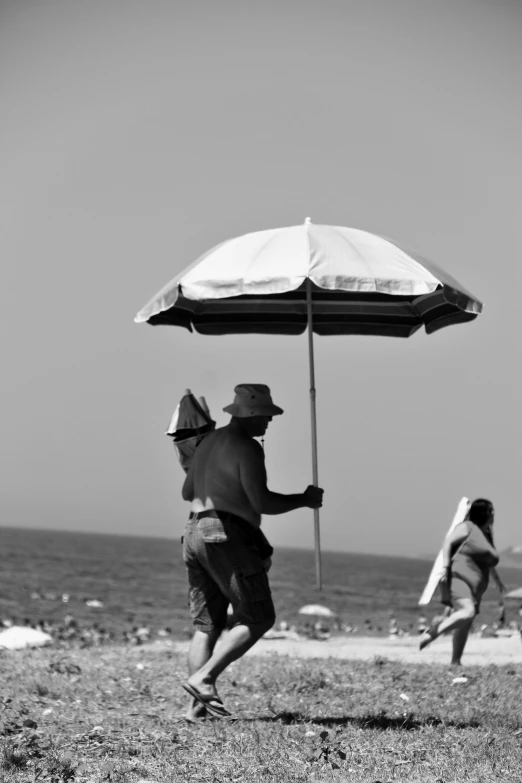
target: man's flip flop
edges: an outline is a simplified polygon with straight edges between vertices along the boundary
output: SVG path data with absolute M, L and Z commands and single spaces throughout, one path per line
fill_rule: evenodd
M 225 708 L 221 699 L 217 696 L 213 694 L 204 694 L 199 691 L 193 686 L 188 683 L 182 683 L 182 686 L 186 692 L 199 702 L 204 705 L 209 713 L 217 717 L 231 717 L 232 714 Z

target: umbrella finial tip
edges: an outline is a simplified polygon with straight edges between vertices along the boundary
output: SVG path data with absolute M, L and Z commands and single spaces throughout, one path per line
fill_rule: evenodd
M 304 223 L 305 225 L 309 225 L 311 223 L 311 219 L 310 217 L 306 217 Z

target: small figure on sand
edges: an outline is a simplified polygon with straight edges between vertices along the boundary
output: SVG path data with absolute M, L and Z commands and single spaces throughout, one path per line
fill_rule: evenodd
M 324 490 L 310 485 L 303 493 L 285 495 L 268 490 L 263 448 L 255 439 L 264 435 L 273 417 L 284 411 L 273 403 L 269 388 L 262 384 L 241 384 L 236 386 L 234 402 L 223 409 L 232 416 L 229 424 L 210 432 L 196 449 L 182 491 L 183 499 L 191 503 L 191 511 L 184 535 L 183 554 L 187 569 L 191 612 L 194 632 L 188 655 L 189 678 L 182 686 L 191 696 L 186 719 L 192 721 L 208 716 L 226 717 L 230 715 L 216 689 L 216 679 L 233 662 L 245 654 L 274 624 L 275 614 L 268 577 L 273 549 L 260 530 L 261 514 L 277 515 L 301 508 L 320 508 Z M 227 623 L 227 606 L 233 607 L 234 625 L 215 647 Z
M 417 631 L 419 635 L 422 635 L 428 630 L 429 626 L 426 616 L 423 614 L 421 614 L 418 619 L 417 627 Z
M 506 590 L 495 568 L 499 561 L 499 557 L 494 545 L 493 537 L 494 509 L 491 501 L 484 499 L 477 499 L 471 505 L 466 519 L 455 527 L 452 533 L 446 538 L 443 548 L 444 573 L 441 579 L 441 603 L 454 609 L 451 615 L 439 621 L 433 622 L 420 638 L 420 649 L 422 650 L 443 633 L 453 632 L 453 641 L 452 666 L 460 666 L 463 653 L 473 620 L 479 612 L 481 599 L 488 587 L 490 572 L 502 594 Z

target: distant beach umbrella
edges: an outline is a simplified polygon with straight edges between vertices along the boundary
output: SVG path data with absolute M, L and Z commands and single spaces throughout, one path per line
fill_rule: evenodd
M 306 615 L 318 617 L 324 617 L 333 618 L 337 616 L 334 612 L 327 607 L 322 605 L 305 605 L 298 610 L 298 614 L 302 615 Z
M 504 599 L 511 599 L 522 600 L 522 587 L 513 590 L 509 592 L 504 595 Z
M 208 335 L 248 333 L 299 335 L 308 329 L 313 483 L 318 486 L 316 404 L 313 335 L 372 335 L 409 337 L 423 326 L 428 334 L 448 326 L 473 320 L 482 312 L 482 304 L 451 276 L 430 262 L 383 237 L 353 228 L 313 224 L 308 217 L 303 225 L 253 232 L 224 242 L 207 252 L 167 284 L 135 317 L 135 322 L 181 326 Z M 314 509 L 314 521 L 317 586 L 321 588 L 319 509 Z
M 49 634 L 26 626 L 12 626 L 6 630 L 0 633 L 0 648 L 11 649 L 9 650 L 21 649 L 32 647 L 43 646 L 52 643 L 53 639 Z

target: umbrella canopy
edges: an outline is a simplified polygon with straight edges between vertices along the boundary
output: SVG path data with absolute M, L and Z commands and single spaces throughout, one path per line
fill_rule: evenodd
M 203 334 L 255 333 L 302 334 L 308 325 L 307 302 L 307 280 L 311 281 L 313 332 L 323 335 L 346 334 L 364 334 L 408 337 L 424 325 L 427 332 L 431 333 L 443 327 L 472 320 L 482 311 L 482 304 L 452 277 L 418 255 L 408 252 L 389 240 L 357 229 L 313 224 L 307 219 L 304 225 L 255 232 L 226 241 L 209 251 L 169 283 L 137 314 L 135 321 L 140 323 L 180 325 Z
M 522 587 L 511 591 L 504 596 L 505 599 L 515 599 L 522 600 Z
M 204 397 L 196 398 L 188 388 L 175 410 L 165 434 L 172 437 L 181 467 L 187 472 L 197 447 L 210 431 L 215 429 L 216 423 L 212 419 Z
M 171 436 L 177 442 L 182 440 L 188 437 L 192 437 L 199 434 L 207 434 L 210 430 L 215 428 L 215 422 L 212 420 L 208 406 L 204 397 L 197 399 L 192 393 L 190 389 L 186 389 L 180 402 L 176 407 L 165 434 Z
M 305 605 L 298 610 L 298 614 L 332 618 L 338 616 L 334 612 L 327 607 L 322 605 Z
M 308 217 L 303 225 L 254 232 L 226 241 L 207 252 L 163 288 L 135 317 L 135 322 L 181 326 L 202 334 L 219 335 L 236 333 L 299 334 L 308 329 L 313 483 L 318 486 L 316 403 L 313 333 L 324 335 L 352 334 L 409 337 L 423 325 L 428 334 L 447 326 L 474 320 L 482 310 L 482 304 L 456 280 L 433 264 L 383 237 L 353 228 L 313 224 Z M 314 522 L 317 586 L 321 588 L 319 510 L 314 508 Z

